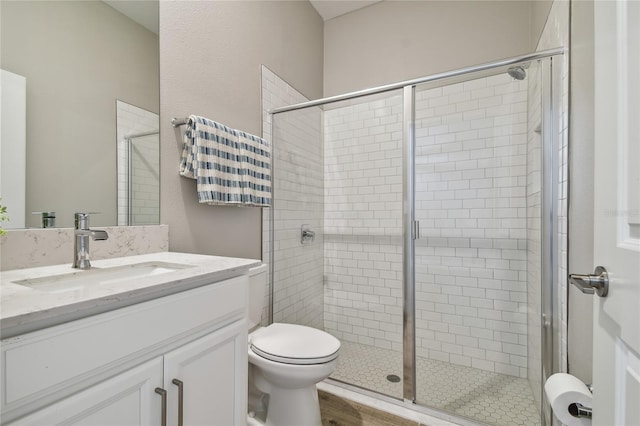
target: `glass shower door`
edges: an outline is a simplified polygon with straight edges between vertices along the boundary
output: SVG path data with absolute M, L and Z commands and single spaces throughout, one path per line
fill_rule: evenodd
M 402 331 L 403 298 L 402 289 L 402 181 L 403 99 L 402 90 L 369 96 L 325 106 L 324 119 L 325 196 L 324 200 L 325 290 L 325 330 L 339 338 L 342 344 L 337 370 L 331 377 L 370 390 L 398 398 L 402 397 L 403 348 Z
M 402 317 L 403 309 L 402 278 L 402 180 L 403 98 L 401 89 L 387 93 L 275 114 L 273 120 L 274 155 L 273 160 L 274 191 L 273 218 L 273 321 L 307 325 L 322 329 L 340 339 L 342 345 L 337 369 L 331 378 L 374 391 L 402 399 Z M 313 240 L 300 239 L 305 226 L 316 234 Z
M 536 130 L 534 114 L 540 115 L 534 94 L 537 76 L 531 73 L 525 80 L 517 80 L 505 73 L 439 87 L 417 86 L 415 90 L 415 219 L 420 225 L 420 238 L 415 240 L 416 397 L 421 404 L 494 425 L 539 424 L 539 412 L 528 381 L 531 374 L 539 376 L 539 371 L 530 371 L 531 350 L 528 333 L 529 291 L 535 277 L 528 276 L 529 259 L 540 260 L 539 246 L 527 236 L 539 233 L 539 205 L 535 201 L 540 173 L 540 135 Z

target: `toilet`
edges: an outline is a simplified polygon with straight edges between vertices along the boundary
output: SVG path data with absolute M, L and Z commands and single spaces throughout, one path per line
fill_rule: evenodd
M 288 426 L 321 426 L 320 412 L 316 384 L 331 375 L 336 367 L 340 345 L 340 341 L 326 332 L 310 327 L 292 324 L 274 323 L 266 327 L 259 327 L 267 282 L 267 264 L 249 270 L 249 331 L 248 348 L 249 370 L 249 412 L 247 420 L 249 425 Z

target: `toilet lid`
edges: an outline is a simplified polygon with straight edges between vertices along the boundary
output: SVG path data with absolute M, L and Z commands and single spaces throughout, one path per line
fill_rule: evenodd
M 323 331 L 313 328 L 299 325 L 275 323 L 254 333 L 251 342 L 251 348 L 257 354 L 272 361 L 293 364 L 318 364 L 325 363 L 337 358 L 340 347 L 340 341 L 333 336 Z

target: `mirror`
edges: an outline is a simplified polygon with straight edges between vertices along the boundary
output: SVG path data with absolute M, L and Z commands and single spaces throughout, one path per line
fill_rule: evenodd
M 6 206 L 10 221 L 2 223 L 5 228 L 26 227 L 30 228 L 43 227 L 44 216 L 33 212 L 55 212 L 55 227 L 73 227 L 73 213 L 77 211 L 100 212 L 90 218 L 92 226 L 160 223 L 155 205 L 159 205 L 159 184 L 150 181 L 158 177 L 158 145 L 159 81 L 158 0 L 132 1 L 43 1 L 1 0 L 0 5 L 0 67 L 2 71 L 2 135 L 0 204 Z M 10 96 L 14 92 L 11 78 L 22 83 L 26 108 Z M 25 111 L 22 125 L 19 117 L 21 109 Z M 17 128 L 17 133 L 10 133 L 12 126 Z M 22 196 L 21 185 L 26 188 Z

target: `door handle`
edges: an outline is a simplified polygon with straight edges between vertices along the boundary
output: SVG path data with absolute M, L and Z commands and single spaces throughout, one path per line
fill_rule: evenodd
M 178 387 L 178 426 L 183 426 L 183 422 L 184 416 L 183 412 L 184 402 L 184 384 L 181 380 L 177 379 L 172 379 L 172 383 Z
M 162 426 L 166 426 L 167 424 L 167 414 L 166 416 L 167 408 L 167 392 L 165 389 L 157 387 L 154 392 L 160 395 L 162 399 L 161 412 L 161 424 Z
M 578 287 L 584 294 L 592 294 L 596 293 L 599 297 L 606 297 L 608 293 L 609 283 L 608 274 L 605 268 L 601 266 L 597 266 L 594 271 L 594 274 L 585 275 L 577 274 L 570 274 L 569 279 L 570 283 Z

